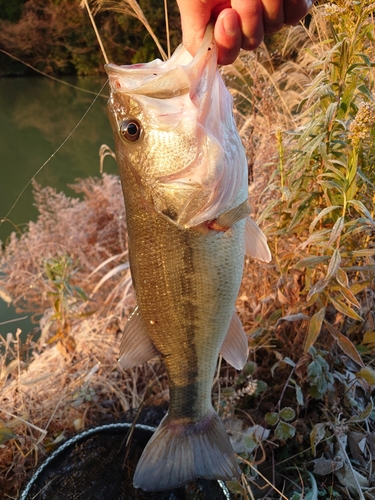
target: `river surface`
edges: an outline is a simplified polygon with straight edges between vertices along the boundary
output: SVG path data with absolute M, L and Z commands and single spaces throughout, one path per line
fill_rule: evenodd
M 20 78 L 0 78 L 0 219 L 4 218 L 28 182 L 70 134 L 86 112 L 94 100 L 96 96 L 43 77 L 24 77 Z M 103 143 L 109 145 L 113 150 L 113 139 L 106 111 L 106 103 L 109 90 L 106 86 L 81 123 L 64 145 L 36 176 L 36 181 L 43 186 L 51 186 L 70 195 L 74 195 L 67 185 L 76 179 L 91 176 L 99 176 L 99 148 Z M 30 184 L 25 190 L 16 205 L 0 228 L 0 240 L 4 243 L 15 228 L 24 230 L 26 223 L 37 218 L 37 211 L 33 204 L 32 188 Z M 0 335 L 5 335 L 9 332 L 15 332 L 19 326 L 25 333 L 33 328 L 29 317 L 19 316 L 0 299 Z M 89 78 L 81 79 L 73 78 L 65 82 L 93 92 L 99 92 L 106 80 Z M 110 173 L 117 173 L 117 165 L 111 157 L 105 157 L 104 170 Z

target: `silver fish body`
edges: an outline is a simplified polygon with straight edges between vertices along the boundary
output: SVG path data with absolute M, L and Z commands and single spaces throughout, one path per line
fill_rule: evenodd
M 149 491 L 174 488 L 199 478 L 231 480 L 239 477 L 238 465 L 224 428 L 211 403 L 211 387 L 219 352 L 238 369 L 245 363 L 247 352 L 247 340 L 235 313 L 235 303 L 242 278 L 246 232 L 255 256 L 267 261 L 270 257 L 265 238 L 255 224 L 248 219 L 246 158 L 231 113 L 231 99 L 216 69 L 216 49 L 210 27 L 202 47 L 194 59 L 180 46 L 169 61 L 122 67 L 106 65 L 111 87 L 109 109 L 116 142 L 116 153 L 124 193 L 129 241 L 129 259 L 138 308 L 125 326 L 120 362 L 127 368 L 158 355 L 162 356 L 168 375 L 170 391 L 170 405 L 168 413 L 148 444 L 139 462 L 134 477 L 134 485 Z

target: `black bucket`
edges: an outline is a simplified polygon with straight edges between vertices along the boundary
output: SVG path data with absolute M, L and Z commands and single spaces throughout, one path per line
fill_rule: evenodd
M 144 448 L 156 428 L 145 425 L 126 423 L 116 423 L 93 428 L 75 436 L 63 444 L 41 465 L 25 488 L 19 500 L 127 500 L 136 499 L 159 500 L 230 500 L 230 495 L 223 481 L 207 480 L 201 479 L 186 486 L 173 490 L 154 492 L 146 492 L 140 489 L 135 489 L 132 484 L 135 467 Z

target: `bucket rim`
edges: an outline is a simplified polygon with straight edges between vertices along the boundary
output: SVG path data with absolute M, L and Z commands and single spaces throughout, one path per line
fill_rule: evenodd
M 134 424 L 130 422 L 126 423 L 118 423 L 106 424 L 94 427 L 77 434 L 63 443 L 46 459 L 33 475 L 27 484 L 20 497 L 19 500 L 26 500 L 32 486 L 38 478 L 48 466 L 58 455 L 81 439 L 86 439 L 100 431 L 106 431 L 128 429 L 132 427 L 136 428 L 138 430 L 148 431 L 153 433 L 157 428 L 143 424 Z M 229 491 L 225 484 L 225 482 L 221 480 L 217 480 L 217 481 L 223 492 L 227 500 L 231 500 Z

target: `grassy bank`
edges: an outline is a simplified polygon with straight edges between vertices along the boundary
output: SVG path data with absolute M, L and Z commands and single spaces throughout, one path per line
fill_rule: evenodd
M 374 202 L 375 196 L 374 147 L 375 114 L 374 95 L 374 3 L 339 0 L 315 8 L 310 24 L 286 30 L 270 48 L 242 54 L 235 64 L 222 70 L 235 99 L 235 115 L 249 158 L 250 198 L 255 217 L 267 235 L 274 259 L 269 265 L 247 260 L 237 309 L 248 336 L 251 349 L 248 363 L 241 373 L 220 362 L 213 389 L 214 403 L 230 433 L 244 474 L 241 483 L 229 485 L 236 498 L 375 499 L 372 469 L 375 458 L 373 395 L 375 376 L 373 365 L 375 343 L 374 322 Z M 59 441 L 85 427 L 119 417 L 128 409 L 167 401 L 165 373 L 158 360 L 125 372 L 116 362 L 121 331 L 134 302 L 127 263 L 127 243 L 121 192 L 117 178 L 105 175 L 99 180 L 85 180 L 76 185 L 77 192 L 83 193 L 83 200 L 71 199 L 50 189 L 35 188 L 40 217 L 19 240 L 15 235 L 1 256 L 1 270 L 7 274 L 2 285 L 18 307 L 31 307 L 43 313 L 41 341 L 21 346 L 16 337 L 5 340 L 6 354 L 1 363 L 1 416 L 0 438 L 4 446 L 0 461 L 1 487 L 14 499 L 23 481 Z

